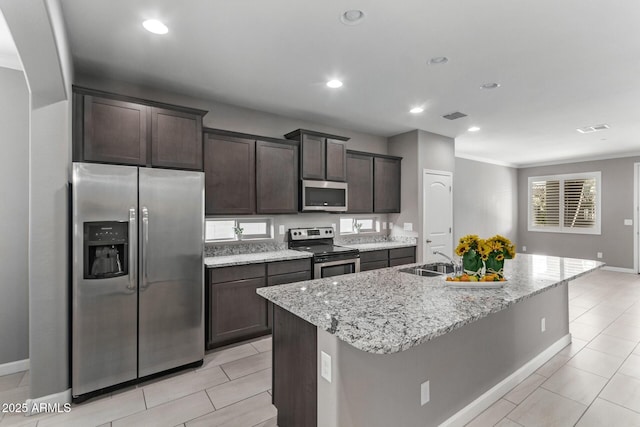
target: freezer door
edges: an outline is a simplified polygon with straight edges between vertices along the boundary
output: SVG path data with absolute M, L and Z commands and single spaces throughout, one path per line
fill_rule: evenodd
M 139 168 L 140 244 L 139 334 L 139 376 L 141 377 L 200 360 L 204 357 L 203 301 L 204 285 L 204 174 L 200 172 Z
M 72 394 L 76 396 L 134 379 L 137 375 L 137 290 L 136 249 L 137 167 L 79 163 L 74 163 L 72 181 L 72 332 Z M 123 239 L 128 241 L 124 244 L 110 245 Z

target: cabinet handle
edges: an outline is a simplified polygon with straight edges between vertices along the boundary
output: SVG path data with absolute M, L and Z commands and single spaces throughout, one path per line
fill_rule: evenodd
M 427 243 L 432 243 L 432 240 L 427 239 L 426 242 Z

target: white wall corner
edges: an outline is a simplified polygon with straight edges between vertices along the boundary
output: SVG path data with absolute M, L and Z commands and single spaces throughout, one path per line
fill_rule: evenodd
M 30 366 L 29 358 L 28 359 L 20 360 L 8 363 L 0 364 L 0 376 L 12 374 L 24 371 L 29 370 Z

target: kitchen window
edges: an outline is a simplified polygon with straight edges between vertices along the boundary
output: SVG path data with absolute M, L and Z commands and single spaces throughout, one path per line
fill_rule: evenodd
M 528 230 L 533 231 L 587 234 L 601 234 L 601 172 L 591 172 L 587 173 L 534 177 L 529 177 L 528 182 L 529 191 Z
M 342 217 L 340 220 L 340 234 L 355 234 L 357 229 L 356 225 L 360 225 L 359 233 L 370 233 L 379 231 L 378 228 L 377 217 L 359 218 L 350 218 Z
M 220 219 L 206 218 L 205 239 L 208 242 L 225 242 L 245 240 L 252 240 L 273 239 L 273 222 L 271 218 L 252 218 L 230 219 Z M 241 238 L 235 231 L 241 228 L 242 232 Z

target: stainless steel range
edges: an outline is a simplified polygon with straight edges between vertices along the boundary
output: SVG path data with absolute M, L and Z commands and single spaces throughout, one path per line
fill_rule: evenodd
M 289 249 L 309 252 L 313 253 L 314 279 L 335 276 L 345 274 L 355 273 L 360 271 L 360 256 L 358 250 L 334 245 L 334 231 L 332 227 L 315 227 L 313 228 L 300 228 L 290 229 L 288 232 Z

